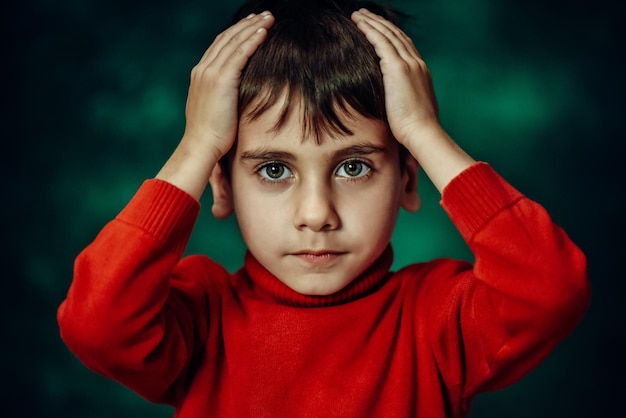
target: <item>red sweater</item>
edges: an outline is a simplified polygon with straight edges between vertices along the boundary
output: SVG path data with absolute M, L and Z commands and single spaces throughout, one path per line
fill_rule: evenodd
M 365 273 L 335 295 L 312 297 L 298 294 L 279 282 L 248 253 L 243 269 L 231 275 L 204 255 L 181 258 L 200 206 L 197 202 L 172 184 L 148 179 L 125 208 L 76 259 L 74 282 L 58 313 L 62 339 L 90 369 L 117 380 L 151 401 L 173 404 L 178 418 L 215 417 L 465 417 L 471 399 L 477 392 L 499 388 L 514 382 L 538 364 L 577 324 L 587 307 L 589 296 L 585 257 L 539 205 L 522 196 L 483 162 L 461 173 L 445 190 L 442 203 L 475 255 L 475 264 L 447 259 L 411 265 L 395 273 L 388 271 L 393 260 L 390 247 Z

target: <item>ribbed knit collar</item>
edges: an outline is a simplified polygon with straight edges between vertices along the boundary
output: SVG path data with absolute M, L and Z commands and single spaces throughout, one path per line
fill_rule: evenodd
M 322 296 L 311 296 L 298 293 L 287 286 L 267 270 L 248 252 L 245 257 L 245 269 L 252 283 L 255 292 L 259 292 L 281 304 L 297 307 L 324 307 L 338 305 L 352 301 L 368 295 L 380 287 L 385 281 L 393 260 L 393 251 L 389 245 L 379 258 L 362 274 L 342 289 L 334 294 Z

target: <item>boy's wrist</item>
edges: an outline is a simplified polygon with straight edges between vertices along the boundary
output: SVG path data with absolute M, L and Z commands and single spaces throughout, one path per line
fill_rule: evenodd
M 464 170 L 477 162 L 461 149 L 456 143 L 438 123 L 424 126 L 424 127 L 415 131 L 411 138 L 404 145 L 418 162 L 437 189 L 442 192 L 449 182 Z
M 180 143 L 167 161 L 155 177 L 156 178 L 167 182 L 187 192 L 197 200 L 199 200 L 207 185 L 213 169 L 218 162 L 221 156 L 220 152 L 215 148 L 203 144 L 195 138 L 188 136 L 184 136 Z
M 428 147 L 433 144 L 449 141 L 450 137 L 437 121 L 427 124 L 423 124 L 417 129 L 412 130 L 410 136 L 406 138 L 401 142 L 410 150 L 414 150 L 418 153 L 420 153 L 422 148 Z
M 215 142 L 208 139 L 199 137 L 185 133 L 182 138 L 179 146 L 191 162 L 200 165 L 213 167 L 222 157 L 227 151 L 220 150 L 219 147 L 214 144 Z

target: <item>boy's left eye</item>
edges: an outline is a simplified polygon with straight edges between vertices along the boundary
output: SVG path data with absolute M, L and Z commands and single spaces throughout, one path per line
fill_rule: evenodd
M 350 160 L 346 161 L 340 165 L 336 173 L 338 176 L 352 178 L 356 178 L 361 177 L 367 174 L 371 170 L 370 166 L 363 162 L 359 160 Z

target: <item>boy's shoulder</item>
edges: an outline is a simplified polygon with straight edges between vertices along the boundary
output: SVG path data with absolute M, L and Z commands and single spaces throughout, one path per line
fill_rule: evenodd
M 211 294 L 216 290 L 220 291 L 228 287 L 231 279 L 231 274 L 221 265 L 207 256 L 203 255 L 188 255 L 181 259 L 172 271 L 171 280 L 174 287 L 181 287 L 189 291 L 194 291 Z

